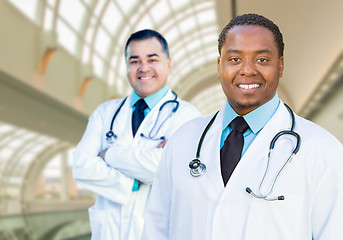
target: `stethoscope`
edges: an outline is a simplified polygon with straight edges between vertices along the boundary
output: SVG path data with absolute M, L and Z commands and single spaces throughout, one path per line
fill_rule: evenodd
M 156 138 L 158 137 L 156 137 L 161 128 L 165 123 L 167 119 L 171 117 L 177 110 L 179 106 L 179 101 L 177 101 L 177 95 L 173 90 L 172 92 L 175 98 L 172 100 L 168 100 L 166 101 L 160 106 L 156 120 L 148 135 L 146 136 L 142 133 L 141 132 L 140 136 L 151 140 L 163 140 L 166 138 L 163 136 Z M 113 131 L 113 125 L 116 118 L 121 109 L 128 97 L 125 97 L 117 109 L 111 121 L 110 128 L 110 129 L 106 134 L 106 140 L 109 145 L 112 145 L 117 138 L 117 136 Z M 171 111 L 161 124 L 159 126 L 156 131 L 152 131 L 156 128 L 156 126 L 160 117 L 160 115 L 163 109 L 167 104 L 175 104 L 175 105 Z
M 257 198 L 269 201 L 279 200 L 283 200 L 286 198 L 282 195 L 275 197 L 269 198 L 270 194 L 271 194 L 276 183 L 281 173 L 285 168 L 292 160 L 299 150 L 301 141 L 300 135 L 294 131 L 295 120 L 293 112 L 288 105 L 284 104 L 289 112 L 292 120 L 291 129 L 287 130 L 281 131 L 274 136 L 270 144 L 268 156 L 267 166 L 264 175 L 258 189 L 261 189 L 269 169 L 270 162 L 272 153 L 275 145 L 277 141 L 281 136 L 286 135 L 293 135 L 296 139 L 296 145 L 292 153 L 288 158 L 277 174 L 271 187 L 267 194 L 256 194 L 248 187 L 245 189 L 248 193 Z M 190 170 L 190 174 L 194 177 L 198 177 L 204 174 L 206 170 L 206 165 L 200 161 L 200 153 L 202 144 L 205 136 L 207 132 L 212 125 L 218 113 L 218 111 L 212 118 L 204 130 L 199 141 L 197 150 L 196 154 L 196 158 L 189 163 Z

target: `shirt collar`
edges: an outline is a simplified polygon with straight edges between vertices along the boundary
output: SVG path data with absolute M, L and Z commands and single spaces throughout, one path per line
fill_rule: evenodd
M 252 111 L 245 115 L 243 117 L 253 132 L 255 134 L 261 130 L 266 124 L 273 115 L 277 109 L 280 103 L 280 99 L 278 97 L 277 92 L 274 97 L 271 100 Z M 225 129 L 232 120 L 238 116 L 239 116 L 234 110 L 231 106 L 227 100 L 224 111 L 223 127 L 223 131 Z
M 167 94 L 170 89 L 169 88 L 167 84 L 159 90 L 153 94 L 146 97 L 144 99 L 150 109 L 151 109 Z M 140 98 L 134 90 L 132 94 L 130 106 L 133 107 L 133 106 Z

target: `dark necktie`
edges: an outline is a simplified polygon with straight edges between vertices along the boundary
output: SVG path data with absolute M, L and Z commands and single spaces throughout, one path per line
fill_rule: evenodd
M 144 100 L 145 99 L 141 99 L 137 101 L 134 106 L 135 106 L 135 109 L 132 114 L 132 131 L 134 137 L 139 127 L 145 116 L 144 111 L 148 106 Z
M 243 134 L 249 127 L 243 117 L 236 117 L 229 125 L 232 129 L 231 133 L 230 133 L 225 141 L 223 146 L 220 151 L 220 155 L 221 171 L 224 184 L 225 187 L 231 175 L 239 161 L 240 160 L 244 142 Z

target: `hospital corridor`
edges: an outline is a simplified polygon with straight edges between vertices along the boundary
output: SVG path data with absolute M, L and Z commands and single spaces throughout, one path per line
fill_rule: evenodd
M 132 92 L 128 79 L 124 53 L 125 43 L 131 33 L 144 29 L 152 29 L 161 33 L 168 41 L 171 60 L 171 72 L 168 78 L 168 86 L 182 99 L 194 105 L 202 115 L 209 115 L 221 109 L 227 101 L 217 76 L 218 38 L 222 28 L 233 18 L 244 13 L 257 13 L 272 19 L 281 29 L 285 41 L 284 70 L 277 91 L 278 96 L 298 115 L 314 122 L 327 130 L 343 143 L 343 1 L 339 0 L 288 0 L 125 0 L 0 0 L 0 240 L 91 240 L 88 208 L 94 204 L 96 195 L 75 182 L 72 173 L 72 160 L 74 151 L 86 128 L 89 117 L 99 104 L 111 99 L 123 98 Z

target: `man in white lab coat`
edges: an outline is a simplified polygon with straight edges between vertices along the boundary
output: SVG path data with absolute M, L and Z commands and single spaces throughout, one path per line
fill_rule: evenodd
M 99 106 L 90 117 L 87 128 L 74 154 L 73 165 L 73 175 L 76 182 L 93 192 L 97 195 L 96 204 L 89 209 L 90 221 L 92 233 L 92 239 L 105 240 L 140 240 L 142 234 L 146 204 L 150 193 L 150 188 L 166 142 L 174 131 L 187 121 L 200 115 L 197 109 L 188 103 L 178 98 L 167 86 L 167 78 L 171 68 L 171 60 L 169 56 L 168 44 L 162 35 L 152 30 L 143 30 L 132 34 L 126 42 L 125 53 L 129 82 L 134 90 L 127 98 L 107 101 Z
M 315 124 L 294 114 L 294 129 L 292 125 L 292 114 L 278 97 L 276 91 L 284 66 L 282 34 L 274 23 L 262 16 L 254 14 L 246 14 L 235 18 L 223 29 L 219 38 L 218 77 L 228 101 L 215 118 L 211 116 L 195 119 L 182 126 L 167 143 L 154 182 L 148 205 L 145 225 L 143 235 L 143 240 L 276 240 L 324 240 L 343 239 L 342 228 L 343 204 L 343 148 L 341 143 L 328 132 Z M 240 136 L 243 141 L 238 158 L 238 164 L 230 168 L 225 165 L 226 159 L 231 159 L 238 147 L 225 151 L 238 141 L 232 141 L 234 135 Z M 278 137 L 274 145 L 274 151 L 269 162 L 268 154 L 271 141 L 279 131 L 288 131 Z M 240 119 L 245 130 L 235 130 L 236 126 L 233 119 Z M 201 145 L 199 141 L 207 126 L 209 127 Z M 229 169 L 233 170 L 227 181 L 224 177 Z M 294 151 L 295 157 L 289 159 Z M 213 118 L 213 125 L 208 125 Z M 300 147 L 297 152 L 297 141 Z

